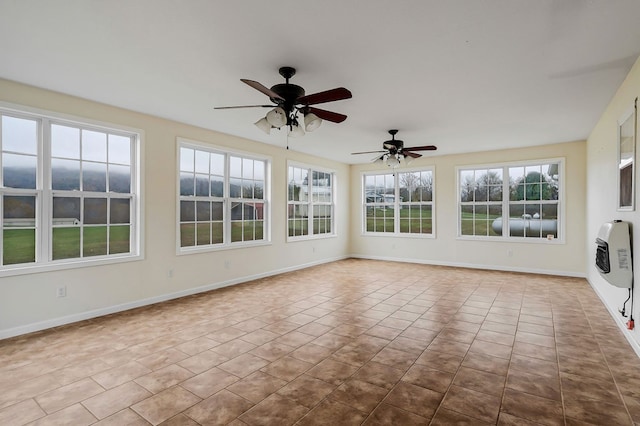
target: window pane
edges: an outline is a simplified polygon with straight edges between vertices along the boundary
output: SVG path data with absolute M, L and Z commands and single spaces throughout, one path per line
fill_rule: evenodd
M 306 183 L 306 179 L 307 171 L 299 168 L 293 167 L 289 167 L 288 201 L 296 201 L 307 200 L 302 194 L 307 192 Z
M 80 161 L 75 160 L 53 159 L 51 160 L 52 166 L 52 189 L 57 190 L 80 190 Z
M 210 153 L 210 173 L 220 176 L 224 176 L 224 155 L 216 153 Z
M 112 198 L 110 201 L 110 224 L 126 224 L 130 223 L 130 200 L 126 199 Z
M 264 180 L 265 178 L 265 162 L 263 161 L 254 161 L 254 179 L 259 180 Z
M 198 201 L 196 205 L 197 211 L 197 221 L 208 221 L 210 220 L 211 208 L 211 203 L 207 201 Z
M 240 198 L 242 193 L 242 180 L 240 179 L 236 179 L 232 178 L 231 180 L 230 178 L 230 192 L 229 196 L 233 198 Z
M 212 230 L 212 244 L 219 244 L 223 243 L 223 223 L 221 222 L 214 222 L 211 224 Z
M 180 170 L 185 171 L 194 172 L 194 157 L 195 153 L 193 149 L 181 147 L 180 150 Z
M 191 201 L 180 201 L 180 222 L 190 222 L 195 221 L 195 202 Z
M 197 245 L 206 245 L 210 244 L 211 239 L 210 237 L 211 227 L 210 223 L 198 223 L 196 226 L 196 231 Z
M 195 172 L 200 173 L 209 174 L 210 157 L 209 153 L 204 151 L 196 150 L 195 153 Z
M 211 219 L 215 221 L 222 221 L 223 219 L 223 208 L 224 204 L 221 202 L 213 202 L 212 204 L 211 202 L 212 212 Z
M 83 129 L 81 134 L 82 138 L 82 160 L 96 161 L 106 163 L 107 159 L 107 138 L 105 133 Z
M 104 226 L 83 227 L 83 257 L 106 255 L 107 253 L 107 227 Z
M 107 224 L 107 200 L 104 198 L 84 198 L 84 224 Z M 106 241 L 106 227 L 105 229 L 105 243 Z
M 30 263 L 35 262 L 35 229 L 12 229 L 4 228 L 3 233 L 3 265 L 26 263 Z
M 110 226 L 109 229 L 109 254 L 127 253 L 130 252 L 130 226 Z
M 3 153 L 2 157 L 3 165 L 3 181 L 5 187 L 17 188 L 34 189 L 36 188 L 36 179 L 37 157 L 33 156 Z
M 107 166 L 103 163 L 83 162 L 82 165 L 83 168 L 82 173 L 83 177 L 82 186 L 82 191 L 101 192 L 106 192 L 106 178 Z
M 80 225 L 80 198 L 76 197 L 53 197 L 53 225 L 56 226 Z
M 230 172 L 229 170 L 230 177 L 239 178 L 243 177 L 242 176 L 242 159 L 234 156 L 230 156 L 229 158 L 230 168 Z
M 180 224 L 180 231 L 181 247 L 195 246 L 195 223 L 190 223 L 188 224 Z
M 131 138 L 117 135 L 110 134 L 108 137 L 108 145 L 109 163 L 116 163 L 126 165 L 131 165 Z
M 224 181 L 222 176 L 213 175 L 210 177 L 211 187 L 211 196 L 219 197 L 223 197 L 224 195 Z
M 38 139 L 37 130 L 37 121 L 29 119 L 25 119 L 6 116 L 2 116 L 2 150 L 26 154 L 37 155 L 37 143 Z
M 262 181 L 254 181 L 254 198 L 257 199 L 264 199 L 264 182 Z
M 245 179 L 253 179 L 253 165 L 254 161 L 250 159 L 243 159 L 242 164 L 242 177 Z
M 52 259 L 55 260 L 73 258 L 80 258 L 80 227 L 55 227 L 52 232 L 53 239 L 52 244 Z
M 3 196 L 4 207 L 3 264 L 11 264 L 35 262 L 35 217 L 36 201 L 34 196 Z
M 472 170 L 464 170 L 460 172 L 460 200 L 463 202 L 468 202 L 473 201 L 473 198 L 475 186 L 474 171 Z
M 180 195 L 189 196 L 193 196 L 195 193 L 195 178 L 194 174 L 187 172 L 180 172 Z
M 80 159 L 80 129 L 55 124 L 51 126 L 51 146 L 52 156 L 57 157 L 75 159 Z
M 255 203 L 252 205 L 253 211 L 253 217 L 254 219 L 263 220 L 264 218 L 264 204 L 262 203 Z
M 196 189 L 196 196 L 209 196 L 209 190 L 210 186 L 209 177 L 208 175 L 196 174 L 196 183 L 195 181 Z
M 35 196 L 4 196 L 3 199 L 4 203 L 3 207 L 4 211 L 3 215 L 5 227 L 11 227 L 15 226 L 19 227 L 26 226 L 31 227 L 35 226 L 36 208 Z
M 253 181 L 251 180 L 243 180 L 242 189 L 242 198 L 252 199 L 253 197 Z
M 129 166 L 114 165 L 110 164 L 109 167 L 109 191 L 113 192 L 122 193 L 131 193 L 131 170 Z

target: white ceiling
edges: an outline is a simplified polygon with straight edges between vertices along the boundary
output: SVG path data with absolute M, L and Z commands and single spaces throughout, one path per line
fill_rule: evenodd
M 439 151 L 424 154 L 429 156 L 581 140 L 586 138 L 640 53 L 640 0 L 373 0 L 275 1 L 155 0 L 109 1 L 95 0 L 0 0 L 0 77 L 271 144 L 286 146 L 285 131 L 273 131 L 269 137 L 252 125 L 267 111 L 263 109 L 213 110 L 214 106 L 262 104 L 269 100 L 264 95 L 239 81 L 240 77 L 258 81 L 268 87 L 283 82 L 277 68 L 286 65 L 298 69 L 291 82 L 303 86 L 308 94 L 342 86 L 351 90 L 354 98 L 318 106 L 349 115 L 341 125 L 328 122 L 302 138 L 289 140 L 290 149 L 350 163 L 370 162 L 372 155 L 351 156 L 350 152 L 377 150 L 388 137 L 387 129 L 398 128 L 406 146 L 436 144 Z

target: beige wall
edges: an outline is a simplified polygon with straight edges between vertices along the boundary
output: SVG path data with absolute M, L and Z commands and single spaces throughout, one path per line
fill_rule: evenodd
M 351 170 L 351 218 L 350 253 L 355 256 L 436 264 L 507 270 L 527 271 L 584 277 L 585 259 L 581 254 L 586 240 L 584 236 L 585 220 L 584 206 L 585 200 L 585 142 L 573 142 L 520 149 L 431 157 L 427 155 L 411 163 L 411 167 L 435 166 L 435 204 L 436 238 L 394 238 L 363 235 L 361 215 L 362 172 L 376 170 L 374 165 L 353 166 Z M 457 211 L 456 166 L 463 166 L 501 163 L 524 160 L 559 158 L 565 158 L 565 197 L 566 229 L 564 245 L 545 241 L 527 242 L 473 241 L 457 239 Z
M 143 195 L 145 259 L 141 261 L 0 278 L 0 338 L 27 332 L 196 291 L 203 286 L 219 286 L 345 257 L 348 253 L 348 238 L 349 166 L 284 149 L 84 100 L 7 81 L 0 79 L 0 101 L 140 129 L 144 132 L 144 191 Z M 176 256 L 176 141 L 178 137 L 272 157 L 272 244 L 267 246 Z M 343 183 L 338 193 L 336 218 L 340 234 L 334 238 L 286 243 L 286 166 L 288 159 L 336 171 L 338 183 Z M 56 298 L 56 288 L 66 284 L 68 297 Z M 173 269 L 173 278 L 168 276 L 169 269 Z
M 587 219 L 585 255 L 587 260 L 586 271 L 588 279 L 604 301 L 622 328 L 627 319 L 623 319 L 617 311 L 621 307 L 628 294 L 627 290 L 617 288 L 609 284 L 602 278 L 594 267 L 595 249 L 594 241 L 601 225 L 612 220 L 623 220 L 631 223 L 633 240 L 637 249 L 640 245 L 640 204 L 638 204 L 638 193 L 640 173 L 636 170 L 635 188 L 636 200 L 636 210 L 627 212 L 617 211 L 617 144 L 617 123 L 629 109 L 633 107 L 634 99 L 640 95 L 640 60 L 638 60 L 604 112 L 587 141 L 587 198 L 586 209 Z M 633 331 L 624 331 L 632 342 L 636 350 L 640 355 L 640 333 L 637 328 Z M 640 271 L 640 256 L 636 254 L 634 258 L 634 271 Z M 634 307 L 634 320 L 640 312 L 637 302 Z M 636 168 L 639 155 L 636 153 Z M 636 141 L 636 151 L 639 147 Z

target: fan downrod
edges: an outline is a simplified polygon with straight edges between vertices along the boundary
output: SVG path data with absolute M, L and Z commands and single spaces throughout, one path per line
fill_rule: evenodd
M 388 133 L 392 135 L 392 139 L 394 139 L 396 134 L 398 133 L 398 130 L 396 129 L 390 129 L 392 130 L 388 130 Z

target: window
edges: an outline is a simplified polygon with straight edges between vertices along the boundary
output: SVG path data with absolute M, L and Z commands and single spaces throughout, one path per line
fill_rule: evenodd
M 0 188 L 2 215 L 2 253 L 1 260 L 2 270 L 78 263 L 82 261 L 139 256 L 136 216 L 138 209 L 137 180 L 137 160 L 136 156 L 139 134 L 87 124 L 62 120 L 49 116 L 5 110 L 0 110 L 0 139 L 2 171 Z
M 559 217 L 562 190 L 560 174 L 562 160 L 544 161 L 504 165 L 492 167 L 458 168 L 459 192 L 459 236 L 544 238 L 551 240 L 559 237 L 560 233 Z
M 424 235 L 433 235 L 433 199 L 434 186 L 432 169 L 379 174 L 364 174 L 364 231 L 369 233 Z
M 287 208 L 288 224 L 288 237 L 294 237 L 331 235 L 335 234 L 333 217 L 334 207 L 334 192 L 333 188 L 334 178 L 334 173 L 301 166 L 289 165 L 288 170 L 288 204 Z
M 267 241 L 266 233 L 267 207 L 266 189 L 268 164 L 266 160 L 218 150 L 180 141 L 179 146 L 179 224 L 180 246 L 182 250 L 224 247 L 234 245 Z

